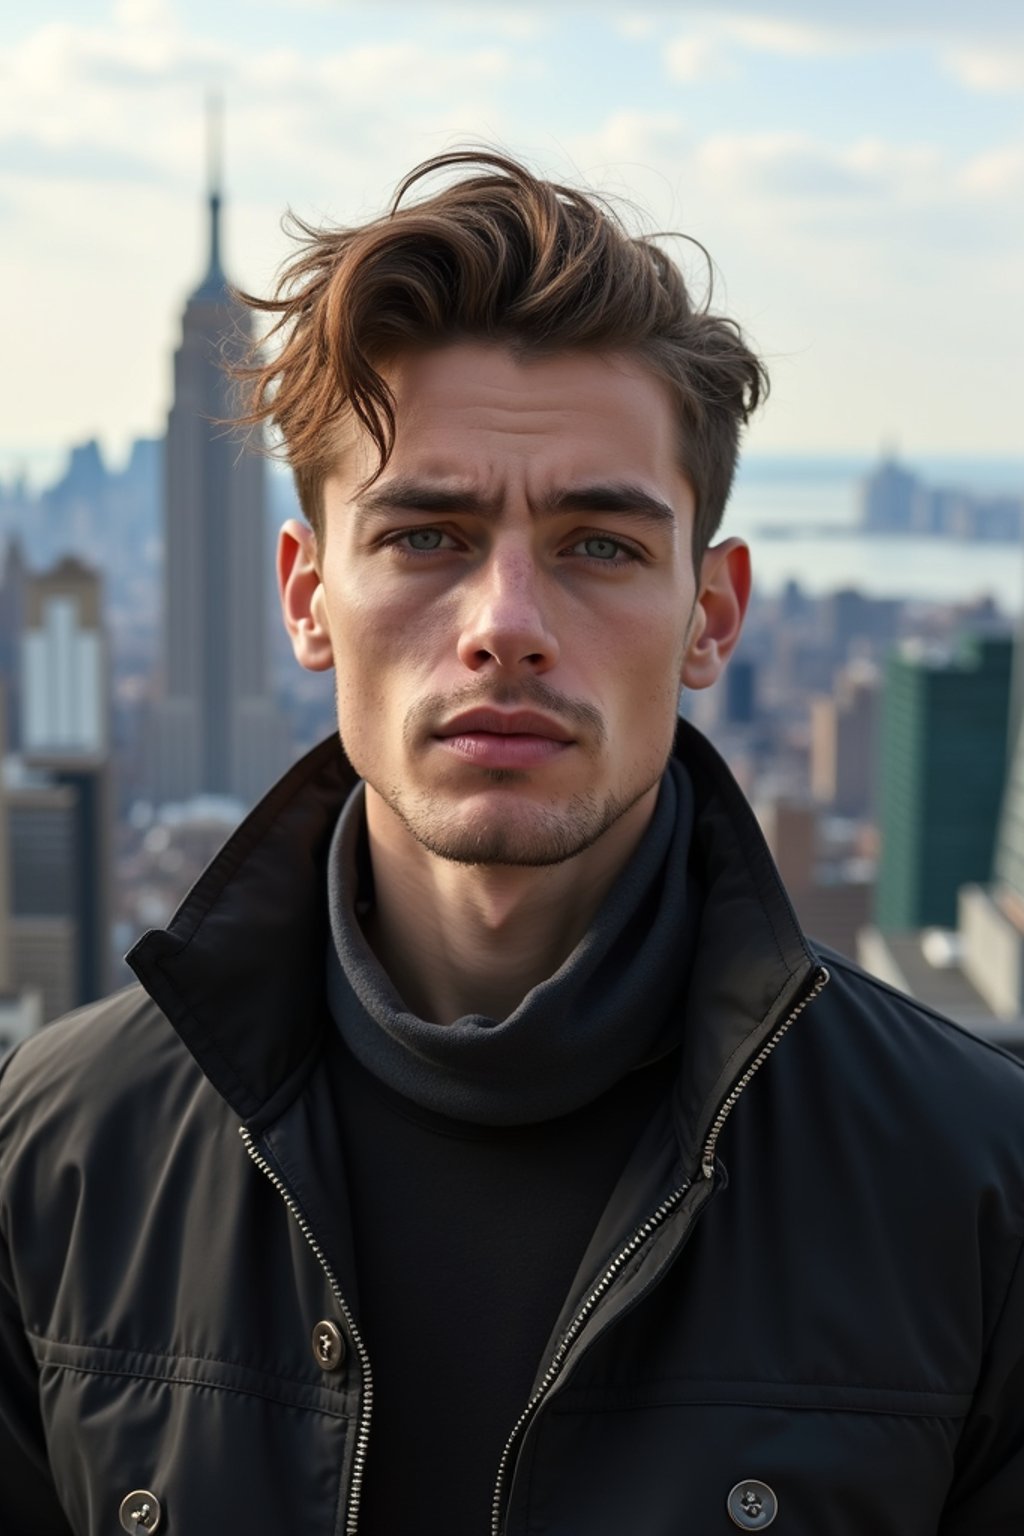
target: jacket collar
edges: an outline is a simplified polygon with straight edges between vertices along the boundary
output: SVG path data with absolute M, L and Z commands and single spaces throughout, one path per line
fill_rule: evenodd
M 131 949 L 126 960 L 218 1091 L 252 1130 L 267 1125 L 292 1101 L 319 1056 L 323 1029 L 329 1025 L 323 983 L 328 930 L 326 856 L 339 810 L 357 781 L 335 733 L 297 762 L 236 829 L 185 898 L 166 930 L 150 930 Z M 806 985 L 815 961 L 798 924 L 752 811 L 721 758 L 699 732 L 681 720 L 674 749 L 693 779 L 697 809 L 692 855 L 706 897 L 690 986 L 676 1113 L 684 1158 L 692 1161 L 729 1086 Z

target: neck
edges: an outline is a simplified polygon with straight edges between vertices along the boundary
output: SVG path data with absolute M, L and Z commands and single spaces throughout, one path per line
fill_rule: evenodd
M 512 1014 L 530 990 L 556 972 L 578 944 L 650 821 L 659 791 L 655 785 L 589 848 L 560 864 L 538 867 L 463 865 L 439 858 L 422 847 L 390 808 L 368 784 L 366 810 L 375 888 L 374 912 L 366 930 L 369 943 L 409 1009 L 420 1018 L 444 1025 L 473 1013 L 501 1021 Z

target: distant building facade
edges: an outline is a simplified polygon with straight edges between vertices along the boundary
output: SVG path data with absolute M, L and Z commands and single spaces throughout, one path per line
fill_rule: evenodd
M 80 986 L 80 957 L 81 947 L 79 891 L 86 882 L 83 876 L 90 860 L 79 847 L 75 790 L 42 771 L 29 771 L 19 762 L 6 764 L 5 798 L 7 811 L 10 872 L 10 941 L 13 990 L 36 990 L 41 995 L 43 1019 L 50 1020 L 102 994 L 107 988 Z
M 930 487 L 889 455 L 862 482 L 860 494 L 860 527 L 867 532 L 942 537 L 967 541 L 1018 542 L 1024 532 L 1024 496 L 1003 494 L 981 494 L 957 487 Z
M 24 625 L 21 648 L 21 751 L 4 765 L 11 984 L 16 990 L 37 989 L 47 1019 L 109 991 L 113 841 L 108 647 L 102 619 L 100 585 L 96 572 L 69 556 L 52 570 L 26 578 Z
M 755 802 L 756 813 L 795 910 L 811 940 L 855 958 L 860 931 L 869 920 L 874 889 L 873 869 L 849 847 L 830 847 L 826 821 L 816 805 L 792 797 L 777 795 Z
M 882 704 L 879 795 L 880 859 L 875 909 L 875 923 L 884 933 L 957 925 L 958 888 L 973 882 L 988 883 L 991 874 L 1006 767 L 1013 644 L 1008 636 L 973 637 L 956 656 L 909 644 L 892 653 L 887 667 Z
M 723 676 L 724 698 L 724 722 L 730 725 L 750 726 L 754 723 L 757 713 L 757 663 L 750 657 L 739 655 L 732 657 Z
M 811 792 L 816 802 L 839 815 L 866 818 L 874 813 L 877 739 L 877 720 L 881 689 L 877 670 L 869 663 L 854 662 L 839 671 L 833 694 L 816 696 L 811 702 L 811 751 L 810 764 Z
M 21 728 L 20 648 L 24 626 L 25 590 L 28 571 L 21 539 L 17 534 L 11 534 L 6 541 L 2 557 L 2 577 L 0 581 L 0 677 L 4 685 L 3 717 L 0 728 L 6 751 L 16 751 L 20 749 Z
M 1018 636 L 1014 685 L 1012 747 L 1000 813 L 991 883 L 966 885 L 959 895 L 959 918 L 963 971 L 997 1016 L 1004 1020 L 1024 1019 L 1024 634 Z

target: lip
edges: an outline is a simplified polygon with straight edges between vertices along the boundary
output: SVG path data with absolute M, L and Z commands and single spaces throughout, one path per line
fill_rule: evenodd
M 505 712 L 485 707 L 460 714 L 442 726 L 434 738 L 441 747 L 466 763 L 479 768 L 513 770 L 526 770 L 539 767 L 568 750 L 576 739 L 562 724 L 543 715 L 524 710 Z
M 458 715 L 441 727 L 435 734 L 442 739 L 481 734 L 488 735 L 539 738 L 562 744 L 569 744 L 576 738 L 558 721 L 534 712 L 521 710 L 505 712 L 491 708 L 478 708 Z

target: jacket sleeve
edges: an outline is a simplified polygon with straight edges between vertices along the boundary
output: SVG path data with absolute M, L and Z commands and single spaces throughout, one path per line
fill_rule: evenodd
M 1024 1518 L 1024 1246 L 1019 1247 L 1005 1299 L 987 1351 L 974 1399 L 957 1451 L 955 1476 L 937 1536 L 1019 1536 Z
M 74 1536 L 58 1501 L 51 1476 L 39 1404 L 38 1373 L 26 1333 L 14 1285 L 13 1266 L 7 1238 L 4 1147 L 0 1139 L 0 1531 L 25 1536 Z M 0 1097 L 3 1089 L 3 1073 L 12 1058 L 8 1056 L 0 1065 Z

